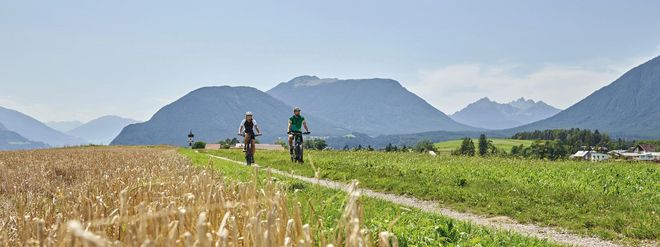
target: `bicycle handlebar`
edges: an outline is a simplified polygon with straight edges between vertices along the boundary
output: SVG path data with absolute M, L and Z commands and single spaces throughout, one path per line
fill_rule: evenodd
M 298 135 L 308 135 L 312 133 L 310 132 L 304 132 L 291 131 L 287 132 L 287 134 Z
M 238 136 L 244 136 L 247 134 L 243 133 L 239 133 Z M 262 136 L 262 134 L 260 133 L 258 134 L 254 134 L 254 136 Z

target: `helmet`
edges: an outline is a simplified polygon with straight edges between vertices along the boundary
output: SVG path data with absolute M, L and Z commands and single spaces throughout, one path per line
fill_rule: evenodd
M 249 111 L 244 114 L 247 116 L 252 116 L 253 114 L 253 113 Z
M 298 112 L 302 110 L 298 107 L 296 107 L 292 110 L 295 112 Z

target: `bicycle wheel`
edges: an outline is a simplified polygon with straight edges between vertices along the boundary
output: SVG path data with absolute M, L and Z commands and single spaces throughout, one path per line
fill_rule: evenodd
M 302 149 L 300 145 L 300 144 L 297 143 L 295 149 L 295 158 L 296 162 L 301 162 L 302 156 L 302 152 L 301 154 Z
M 248 144 L 246 144 L 246 153 L 245 155 L 247 167 L 251 165 L 252 157 L 251 159 L 252 154 L 251 145 L 248 141 Z

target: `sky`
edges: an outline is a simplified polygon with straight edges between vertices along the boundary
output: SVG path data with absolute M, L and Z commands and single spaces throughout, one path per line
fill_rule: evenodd
M 314 75 L 324 78 L 356 79 L 365 78 L 392 78 L 445 113 L 450 114 L 485 96 L 503 103 L 522 97 L 540 100 L 560 108 L 566 108 L 611 82 L 631 68 L 660 54 L 660 14 L 660 1 L 398 1 L 379 0 L 287 1 L 62 1 L 0 0 L 0 105 L 23 112 L 43 121 L 89 120 L 108 114 L 147 120 L 160 108 L 199 87 L 217 85 L 252 86 L 264 91 L 300 75 Z

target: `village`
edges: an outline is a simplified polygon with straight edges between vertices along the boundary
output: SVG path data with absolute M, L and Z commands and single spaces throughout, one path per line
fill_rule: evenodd
M 579 151 L 572 155 L 571 154 L 571 159 L 577 160 L 598 161 L 604 161 L 612 159 L 624 160 L 631 161 L 649 161 L 660 162 L 660 152 L 656 152 L 656 145 L 652 144 L 639 144 L 627 150 L 612 150 L 610 151 L 601 149 L 599 150 L 593 150 Z

